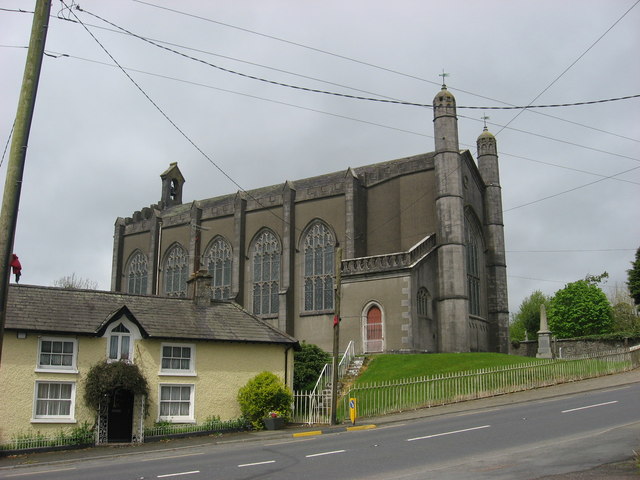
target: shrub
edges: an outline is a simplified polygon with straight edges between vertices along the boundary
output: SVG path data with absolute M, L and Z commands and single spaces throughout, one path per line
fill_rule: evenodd
M 302 390 L 312 390 L 318 380 L 320 374 L 325 365 L 330 362 L 332 357 L 326 352 L 316 345 L 302 342 L 300 351 L 295 352 L 294 357 L 294 375 L 293 388 L 295 391 Z
M 287 420 L 290 418 L 293 399 L 291 392 L 276 375 L 270 372 L 262 372 L 247 382 L 247 384 L 238 391 L 238 401 L 243 415 L 251 424 L 255 429 L 262 429 L 264 426 L 262 420 L 265 417 L 272 411 L 278 411 Z

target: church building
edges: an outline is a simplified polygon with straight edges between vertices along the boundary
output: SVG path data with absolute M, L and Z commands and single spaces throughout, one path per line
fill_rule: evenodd
M 232 301 L 300 341 L 316 344 L 328 351 L 332 351 L 336 284 L 339 277 L 340 311 L 340 351 L 352 340 L 357 353 L 392 352 L 508 352 L 508 310 L 502 206 L 496 139 L 486 130 L 477 138 L 478 154 L 477 164 L 470 152 L 459 148 L 455 97 L 443 86 L 433 100 L 435 151 L 408 157 L 235 193 L 182 203 L 185 180 L 175 162 L 162 174 L 161 201 L 135 212 L 131 217 L 116 219 L 113 256 L 112 291 L 172 297 L 187 297 L 187 280 L 206 277 L 216 301 Z

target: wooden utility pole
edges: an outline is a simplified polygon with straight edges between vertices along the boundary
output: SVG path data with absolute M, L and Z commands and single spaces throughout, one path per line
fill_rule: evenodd
M 0 215 L 0 360 L 1 360 L 9 285 L 10 267 L 11 256 L 13 249 L 24 166 L 28 141 L 43 57 L 51 5 L 51 0 L 37 0 L 33 20 L 29 46 L 15 121 L 13 135 L 7 169 L 2 207 Z
M 339 342 L 340 320 L 341 281 L 341 272 L 342 248 L 338 247 L 336 251 L 335 272 L 335 294 L 334 299 L 335 307 L 333 345 L 332 379 L 331 396 L 331 425 L 337 425 L 337 399 L 339 356 Z

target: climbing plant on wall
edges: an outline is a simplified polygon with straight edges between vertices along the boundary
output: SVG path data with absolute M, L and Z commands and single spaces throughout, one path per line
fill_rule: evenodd
M 85 386 L 84 398 L 86 405 L 98 412 L 99 410 L 101 401 L 105 396 L 109 396 L 114 391 L 118 389 L 123 389 L 128 390 L 137 395 L 145 395 L 145 414 L 148 415 L 149 409 L 148 398 L 149 400 L 149 387 L 146 379 L 137 365 L 121 361 L 111 362 L 104 361 L 96 364 L 91 367 L 87 375 Z

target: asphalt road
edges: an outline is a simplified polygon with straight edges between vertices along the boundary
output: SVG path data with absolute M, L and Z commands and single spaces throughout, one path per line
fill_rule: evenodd
M 530 479 L 587 469 L 599 465 L 628 459 L 640 443 L 640 383 L 631 384 L 543 399 L 531 399 L 518 403 L 469 409 L 423 418 L 413 418 L 380 425 L 376 429 L 294 438 L 290 435 L 248 442 L 195 444 L 185 448 L 135 452 L 117 455 L 45 463 L 13 469 L 0 469 L 0 478 L 85 480 L 200 479 L 390 479 L 496 479 Z

